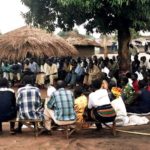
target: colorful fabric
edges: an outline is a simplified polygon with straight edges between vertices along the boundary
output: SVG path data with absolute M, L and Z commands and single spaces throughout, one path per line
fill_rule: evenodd
M 55 113 L 56 120 L 65 120 L 63 121 L 71 120 L 75 120 L 76 118 L 76 117 L 74 109 L 74 98 L 73 94 L 70 90 L 66 90 L 63 88 L 62 88 L 58 90 L 53 93 L 52 94 L 50 100 L 48 102 L 47 107 L 50 109 L 54 110 L 54 115 Z
M 122 95 L 123 99 L 125 103 L 126 104 L 130 105 L 131 104 L 134 102 L 135 96 L 135 92 L 133 88 L 128 84 L 123 88 Z
M 97 108 L 97 112 L 100 116 L 105 117 L 112 117 L 116 116 L 116 115 L 115 111 L 111 105 L 105 105 Z
M 139 90 L 138 80 L 135 81 L 134 80 L 132 84 L 133 86 L 134 91 L 135 89 L 135 92 L 139 92 L 140 88 Z
M 42 119 L 42 112 L 40 110 L 41 106 L 40 93 L 38 88 L 36 87 L 30 86 L 32 85 L 26 85 L 26 86 L 19 89 L 18 88 L 17 97 L 17 104 L 19 108 L 19 119 Z
M 120 97 L 121 95 L 122 89 L 118 87 L 112 87 L 111 91 L 112 93 L 115 97 L 116 98 Z
M 85 108 L 87 105 L 87 99 L 85 95 L 82 95 L 76 99 L 75 100 L 75 105 L 74 106 L 76 114 L 76 122 L 78 123 L 82 123 L 83 121 L 83 115 Z
M 113 122 L 115 120 L 116 116 L 116 115 L 115 111 L 111 105 L 111 104 L 107 105 L 104 105 L 91 110 L 91 118 L 96 121 L 105 122 L 103 123 L 109 122 Z

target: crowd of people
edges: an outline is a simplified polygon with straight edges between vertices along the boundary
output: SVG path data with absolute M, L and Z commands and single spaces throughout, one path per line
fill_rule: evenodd
M 23 63 L 19 62 L 9 63 L 6 61 L 1 62 L 0 94 L 0 133 L 2 133 L 2 122 L 8 121 L 17 117 L 20 119 L 40 119 L 44 122 L 43 126 L 45 129 L 44 133 L 51 134 L 51 127 L 53 122 L 58 125 L 75 124 L 81 128 L 88 127 L 90 126 L 84 122 L 86 121 L 113 122 L 117 115 L 114 108 L 112 107 L 111 102 L 117 98 L 121 98 L 128 112 L 137 113 L 146 113 L 150 112 L 150 60 L 146 60 L 146 57 L 142 57 L 139 61 L 138 55 L 134 55 L 134 59 L 131 63 L 131 68 L 126 74 L 119 74 L 119 58 L 112 57 L 112 59 L 106 58 L 105 59 L 94 56 L 93 58 L 78 58 L 74 59 L 70 57 L 41 59 L 36 62 L 35 59 L 26 59 Z M 22 123 L 18 122 L 18 126 L 15 130 L 15 124 L 11 122 L 10 125 L 10 133 L 13 134 L 22 132 Z M 40 87 L 45 85 L 47 85 L 47 99 L 43 102 L 41 99 Z M 10 88 L 10 84 L 13 85 L 18 82 L 20 87 L 16 93 Z M 101 129 L 101 123 L 96 124 L 97 129 Z
M 22 82 L 25 75 L 32 75 L 33 82 L 32 80 L 32 82 L 38 86 L 44 87 L 44 85 L 49 83 L 49 84 L 53 85 L 55 79 L 65 80 L 66 85 L 75 86 L 76 84 L 80 84 L 90 86 L 93 80 L 97 79 L 103 76 L 105 76 L 110 79 L 110 78 L 114 77 L 114 78 L 118 79 L 119 75 L 119 57 L 117 57 L 113 56 L 112 59 L 106 58 L 101 58 L 103 57 L 97 58 L 95 55 L 94 57 L 82 58 L 79 57 L 75 59 L 71 57 L 58 57 L 44 58 L 40 59 L 34 58 L 26 59 L 22 61 L 12 61 L 2 60 L 0 63 L 0 77 L 7 78 L 5 79 L 9 80 L 11 85 Z M 138 56 L 139 55 L 135 55 L 131 65 L 131 70 L 130 68 L 129 73 L 135 73 L 138 75 L 138 79 L 140 78 L 141 80 L 141 72 L 146 77 L 148 72 L 149 74 L 150 66 L 150 60 L 147 60 L 145 56 L 141 57 L 139 61 Z

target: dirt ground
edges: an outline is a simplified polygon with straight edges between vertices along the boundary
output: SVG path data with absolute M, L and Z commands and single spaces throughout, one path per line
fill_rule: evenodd
M 29 130 L 25 129 L 24 129 L 22 134 L 18 135 L 10 135 L 9 132 L 8 127 L 8 123 L 4 125 L 5 129 L 3 133 L 0 137 L 0 150 L 27 150 L 25 149 L 34 150 L 86 150 L 137 150 L 145 150 L 150 149 L 150 136 L 137 135 L 124 133 L 117 132 L 117 136 L 115 138 L 112 134 L 111 136 L 110 130 L 103 129 L 102 131 L 96 131 L 93 129 L 88 129 L 72 134 L 70 138 L 67 140 L 64 134 L 60 131 L 54 131 L 52 132 L 52 136 L 46 135 L 40 135 L 40 136 L 36 138 L 34 137 L 34 133 Z M 145 125 L 143 126 L 129 127 L 125 127 L 124 130 L 141 132 L 150 133 L 150 127 L 149 125 Z
M 9 126 L 8 122 L 3 124 L 3 129 L 4 131 L 2 135 L 0 135 L 0 150 L 27 150 L 25 149 L 34 150 L 146 150 L 150 149 L 150 136 L 138 135 L 125 133 L 117 132 L 117 136 L 114 137 L 111 133 L 110 130 L 104 129 L 100 131 L 96 131 L 95 129 L 85 129 L 76 133 L 72 134 L 68 141 L 62 131 L 54 131 L 52 132 L 52 136 L 48 135 L 40 135 L 40 136 L 36 138 L 34 137 L 34 133 L 28 129 L 23 129 L 23 133 L 19 135 L 10 135 L 9 132 Z M 148 133 L 150 134 L 150 124 L 146 125 L 140 126 L 120 127 L 116 128 L 119 129 L 130 131 L 135 131 L 139 132 Z M 43 99 L 46 94 L 45 90 L 42 91 L 42 95 Z

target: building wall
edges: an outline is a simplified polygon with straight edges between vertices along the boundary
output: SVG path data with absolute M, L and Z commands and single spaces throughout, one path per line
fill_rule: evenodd
M 83 56 L 87 57 L 91 56 L 95 54 L 94 46 L 75 46 L 78 51 L 79 51 L 79 56 L 81 57 L 85 57 Z

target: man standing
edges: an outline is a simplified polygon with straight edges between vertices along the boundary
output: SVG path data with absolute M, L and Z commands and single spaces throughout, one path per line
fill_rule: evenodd
M 64 81 L 60 80 L 59 80 L 56 87 L 57 89 L 57 91 L 53 92 L 49 101 L 48 100 L 47 108 L 45 108 L 44 113 L 45 123 L 45 127 L 49 133 L 51 129 L 51 121 L 53 120 L 56 124 L 60 125 L 64 125 L 73 124 L 75 121 L 76 117 L 74 109 L 74 98 L 73 94 L 70 90 L 66 90 Z M 50 120 L 50 124 L 49 122 Z
M 17 105 L 19 110 L 18 115 L 19 115 L 19 119 L 33 119 L 31 120 L 38 119 L 42 119 L 42 112 L 40 111 L 41 105 L 41 103 L 40 92 L 38 88 L 31 85 L 32 83 L 32 78 L 29 76 L 25 76 L 24 79 L 25 86 L 19 89 L 18 88 L 17 97 Z M 22 125 L 20 122 L 18 128 L 16 131 L 17 132 L 21 132 L 21 129 Z

